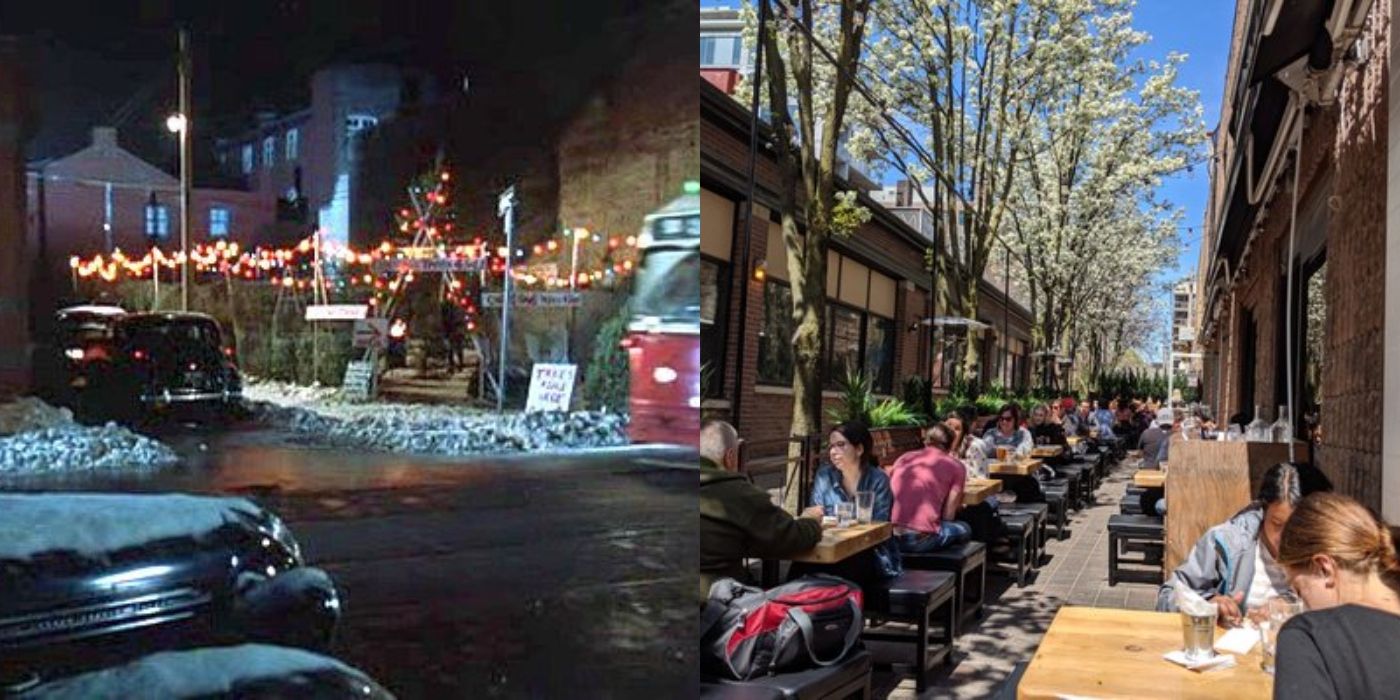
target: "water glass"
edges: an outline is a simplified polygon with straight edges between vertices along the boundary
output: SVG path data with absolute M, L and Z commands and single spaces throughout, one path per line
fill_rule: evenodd
M 846 501 L 837 504 L 836 508 L 837 524 L 838 528 L 843 528 L 851 526 L 855 520 L 855 503 Z
M 856 493 L 856 519 L 859 524 L 868 524 L 872 522 L 873 517 L 874 495 L 874 491 L 860 491 Z
M 1275 658 L 1278 634 L 1282 626 L 1292 617 L 1304 611 L 1303 603 L 1292 594 L 1284 594 L 1268 600 L 1264 605 L 1266 613 L 1258 622 L 1261 636 L 1261 667 L 1266 673 L 1273 674 L 1275 669 Z
M 1184 638 L 1184 651 L 1186 658 L 1190 661 L 1203 661 L 1214 657 L 1214 651 L 1213 647 L 1216 615 L 1212 613 L 1208 615 L 1192 615 L 1183 611 L 1181 614 Z

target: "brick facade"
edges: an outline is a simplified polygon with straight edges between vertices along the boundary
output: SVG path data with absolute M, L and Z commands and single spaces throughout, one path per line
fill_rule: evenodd
M 1363 35 L 1370 52 L 1365 62 L 1342 65 L 1343 78 L 1335 105 L 1308 109 L 1301 147 L 1298 202 L 1298 239 L 1303 238 L 1305 203 L 1319 203 L 1325 234 L 1324 248 L 1328 271 L 1325 290 L 1326 320 L 1320 388 L 1322 440 L 1314 459 L 1340 492 L 1356 497 L 1372 508 L 1380 510 L 1381 438 L 1378 420 L 1383 382 L 1383 309 L 1377 302 L 1384 297 L 1387 70 L 1389 47 L 1389 5 L 1374 2 Z M 1203 382 L 1221 417 L 1252 412 L 1243 390 L 1245 317 L 1250 313 L 1255 323 L 1254 400 L 1268 420 L 1275 417 L 1277 405 L 1285 403 L 1286 389 L 1281 386 L 1285 327 L 1282 299 L 1293 202 L 1293 168 L 1284 168 L 1272 196 L 1259 210 L 1256 221 L 1259 228 L 1227 293 L 1223 294 L 1216 332 L 1203 343 L 1207 353 L 1218 353 L 1221 360 Z

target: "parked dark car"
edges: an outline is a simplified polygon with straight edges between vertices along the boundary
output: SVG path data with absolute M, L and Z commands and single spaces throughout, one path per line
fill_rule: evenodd
M 116 322 L 128 313 L 120 307 L 107 305 L 81 305 L 61 309 L 55 315 L 52 337 L 40 339 L 34 358 L 36 380 L 44 397 L 54 403 L 78 409 L 92 380 L 92 368 L 110 360 L 115 350 L 113 346 Z
M 157 653 L 126 664 L 42 683 L 15 694 L 19 700 L 84 700 L 91 698 L 146 698 L 154 700 L 214 699 L 267 700 L 295 698 L 299 700 L 394 700 L 390 693 L 362 672 L 331 658 L 297 649 L 264 645 L 243 645 Z
M 277 516 L 245 499 L 170 495 L 51 493 L 0 493 L 0 614 L 0 696 L 5 688 L 118 664 L 157 651 L 256 641 L 322 651 L 330 644 L 340 615 L 340 595 L 326 572 L 305 566 L 299 544 Z
M 117 319 L 114 328 L 114 352 L 109 362 L 96 364 L 92 368 L 93 396 L 102 409 L 118 420 L 137 421 L 172 414 L 220 419 L 234 415 L 242 407 L 242 386 L 233 348 L 226 343 L 216 319 L 197 313 L 154 312 L 127 314 Z

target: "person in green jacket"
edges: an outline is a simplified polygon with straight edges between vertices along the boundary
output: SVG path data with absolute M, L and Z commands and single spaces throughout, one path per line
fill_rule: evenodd
M 742 561 L 745 557 L 781 559 L 810 550 L 820 541 L 823 510 L 820 506 L 809 507 L 797 519 L 773 503 L 769 495 L 736 471 L 738 466 L 738 436 L 734 428 L 723 421 L 712 421 L 702 428 L 700 439 L 701 473 L 700 506 L 700 601 L 707 600 L 711 585 L 717 580 L 728 577 L 747 582 L 749 577 Z

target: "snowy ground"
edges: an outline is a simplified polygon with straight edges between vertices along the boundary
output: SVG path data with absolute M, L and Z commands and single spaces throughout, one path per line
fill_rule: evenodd
M 175 463 L 179 457 L 168 446 L 110 422 L 102 426 L 90 427 L 78 424 L 68 409 L 53 407 L 34 397 L 23 397 L 0 405 L 0 475 L 160 467 Z
M 377 450 L 426 454 L 459 455 L 627 445 L 625 415 L 598 412 L 510 413 L 503 416 L 473 408 L 454 406 L 379 402 L 357 403 L 343 401 L 334 388 L 297 386 L 278 382 L 249 380 L 244 386 L 244 396 L 257 419 L 266 425 L 322 436 L 332 444 Z

